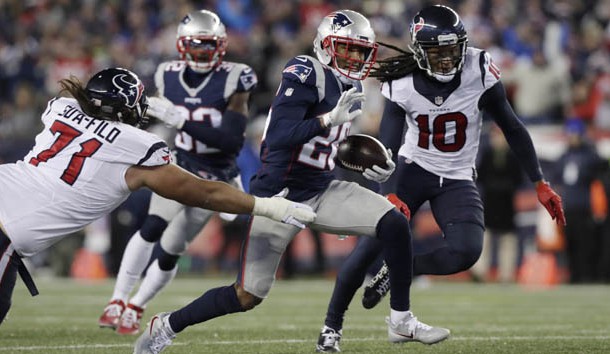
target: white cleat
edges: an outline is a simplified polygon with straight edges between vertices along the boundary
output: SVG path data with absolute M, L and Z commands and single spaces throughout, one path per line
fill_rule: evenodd
M 172 344 L 172 341 L 176 336 L 172 329 L 166 325 L 164 319 L 171 314 L 169 312 L 165 312 L 153 316 L 147 327 L 135 343 L 133 354 L 159 354 L 168 346 Z
M 410 311 L 409 316 L 402 321 L 397 323 L 391 322 L 390 318 L 386 316 L 386 322 L 388 325 L 388 337 L 389 341 L 394 343 L 405 342 L 420 342 L 426 344 L 434 344 L 447 339 L 451 333 L 448 329 L 437 327 L 432 327 L 419 321 Z

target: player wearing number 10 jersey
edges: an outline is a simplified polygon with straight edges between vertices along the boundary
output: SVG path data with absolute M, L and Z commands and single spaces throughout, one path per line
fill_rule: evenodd
M 558 223 L 565 223 L 560 199 L 545 181 L 529 134 L 512 110 L 506 98 L 499 71 L 488 54 L 480 49 L 468 47 L 466 31 L 457 13 L 445 6 L 437 5 L 424 8 L 415 16 L 411 25 L 412 53 L 388 46 L 401 52 L 399 56 L 382 60 L 372 75 L 383 83 L 381 93 L 387 99 L 380 129 L 380 140 L 397 154 L 395 185 L 383 184 L 384 192 L 395 192 L 415 214 L 424 202 L 429 201 L 434 216 L 443 233 L 443 246 L 423 254 L 415 254 L 413 262 L 414 275 L 426 274 L 447 275 L 468 269 L 477 261 L 482 249 L 484 228 L 483 219 L 483 207 L 475 182 L 475 161 L 479 144 L 483 112 L 489 114 L 502 130 L 512 150 L 520 160 L 531 181 L 536 183 L 539 199 Z M 362 239 L 341 267 L 324 324 L 339 332 L 342 328 L 344 314 L 355 292 L 362 283 L 367 269 L 380 253 L 381 245 L 373 239 Z M 320 351 L 337 351 L 330 347 Z

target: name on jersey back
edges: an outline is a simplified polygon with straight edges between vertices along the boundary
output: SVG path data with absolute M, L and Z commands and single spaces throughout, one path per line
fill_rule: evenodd
M 118 126 L 112 122 L 100 119 L 93 118 L 87 115 L 75 107 L 68 104 L 59 115 L 69 120 L 90 131 L 97 136 L 110 143 L 113 143 L 117 137 L 122 133 Z

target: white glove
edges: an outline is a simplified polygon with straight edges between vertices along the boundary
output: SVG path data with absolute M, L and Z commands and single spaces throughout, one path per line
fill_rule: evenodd
M 153 117 L 162 121 L 166 123 L 167 126 L 171 127 L 175 127 L 181 129 L 184 124 L 186 119 L 178 110 L 171 101 L 164 97 L 152 96 L 154 97 L 149 97 L 148 102 L 147 116 Z
M 299 227 L 299 228 L 304 229 L 308 223 L 312 222 L 317 215 L 309 205 L 293 202 L 284 198 L 287 193 L 288 189 L 285 189 L 274 197 L 266 198 L 255 197 L 255 203 L 252 214 L 255 215 L 267 217 L 277 221 Z
M 325 127 L 337 126 L 350 121 L 361 115 L 362 110 L 358 109 L 350 112 L 351 107 L 356 103 L 363 102 L 365 98 L 364 92 L 357 92 L 356 86 L 342 93 L 334 109 L 322 117 L 323 121 Z
M 372 166 L 372 168 L 367 168 L 362 174 L 366 179 L 374 181 L 378 183 L 382 183 L 387 181 L 394 171 L 396 166 L 392 159 L 392 152 L 388 149 L 389 156 L 386 162 L 387 166 L 388 165 L 387 169 L 383 169 L 383 168 L 377 165 Z

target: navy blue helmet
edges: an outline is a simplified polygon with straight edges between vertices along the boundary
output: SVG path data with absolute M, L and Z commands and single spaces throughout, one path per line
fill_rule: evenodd
M 460 71 L 463 65 L 467 47 L 467 34 L 459 15 L 449 7 L 441 5 L 427 6 L 415 15 L 411 24 L 410 31 L 412 44 L 411 48 L 419 67 L 433 77 L 442 82 L 448 82 Z
M 126 69 L 120 68 L 107 68 L 93 75 L 88 82 L 85 88 L 87 95 L 95 110 L 91 115 L 105 119 L 123 122 L 134 126 L 146 124 L 148 119 L 145 115 L 148 106 L 146 97 L 144 93 L 144 86 L 136 74 Z

